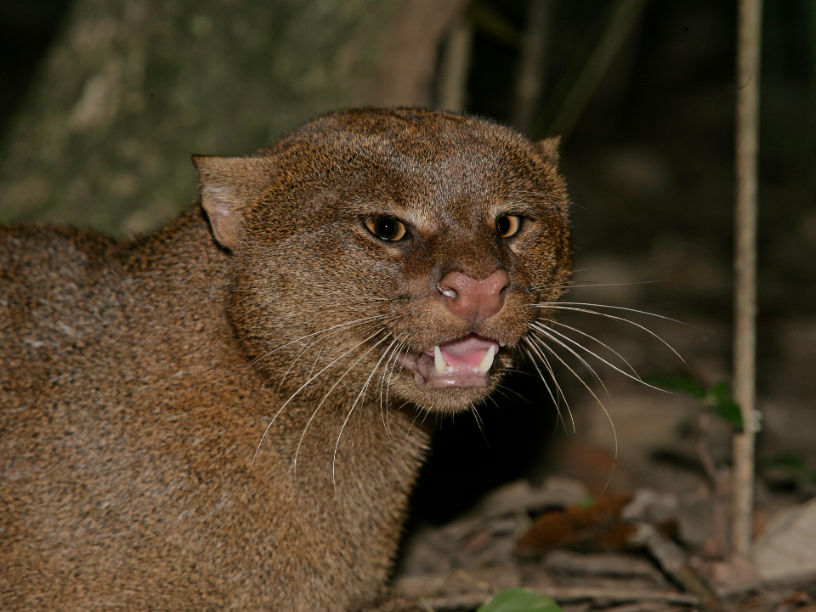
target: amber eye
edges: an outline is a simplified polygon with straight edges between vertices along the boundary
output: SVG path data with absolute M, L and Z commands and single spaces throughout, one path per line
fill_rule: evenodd
M 502 238 L 509 238 L 518 233 L 522 225 L 522 217 L 517 215 L 500 215 L 496 220 L 496 226 L 499 233 Z
M 405 225 L 397 218 L 390 216 L 380 216 L 367 219 L 365 223 L 370 232 L 382 240 L 391 241 L 397 241 L 402 239 L 408 234 Z

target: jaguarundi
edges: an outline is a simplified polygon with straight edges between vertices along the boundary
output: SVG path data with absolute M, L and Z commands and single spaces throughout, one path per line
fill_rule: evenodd
M 538 356 L 537 329 L 545 329 L 570 275 L 568 196 L 557 166 L 557 137 L 534 143 L 505 126 L 454 114 L 414 109 L 361 109 L 328 114 L 248 157 L 193 156 L 200 183 L 200 203 L 152 235 L 119 241 L 91 231 L 46 227 L 0 227 L 0 610 L 257 611 L 422 610 L 416 604 L 384 594 L 412 487 L 429 447 L 428 414 L 454 414 L 479 405 L 521 361 Z

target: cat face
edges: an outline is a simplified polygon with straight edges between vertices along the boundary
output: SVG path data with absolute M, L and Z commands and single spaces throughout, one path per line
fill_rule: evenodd
M 538 304 L 557 300 L 570 276 L 566 188 L 556 169 L 556 138 L 533 144 L 508 128 L 456 115 L 416 110 L 361 110 L 342 112 L 316 120 L 268 149 L 246 158 L 195 157 L 205 206 L 217 240 L 234 255 L 229 310 L 238 338 L 254 365 L 280 384 L 283 392 L 321 400 L 343 395 L 356 402 L 399 402 L 439 411 L 461 411 L 483 400 L 518 360 L 532 324 L 551 315 Z

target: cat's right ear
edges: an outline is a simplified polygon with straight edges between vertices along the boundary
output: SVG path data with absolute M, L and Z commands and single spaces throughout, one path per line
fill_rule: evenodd
M 270 183 L 272 168 L 271 160 L 266 157 L 228 157 L 193 155 L 192 161 L 198 173 L 199 179 L 201 203 L 209 218 L 215 239 L 224 247 L 233 250 L 240 244 L 243 238 L 243 209 L 248 203 L 256 200 Z
M 533 143 L 539 155 L 545 162 L 557 167 L 560 160 L 559 148 L 561 143 L 561 136 L 557 134 L 552 134 L 537 142 Z

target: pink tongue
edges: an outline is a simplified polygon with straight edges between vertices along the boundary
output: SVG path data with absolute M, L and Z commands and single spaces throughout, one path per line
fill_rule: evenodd
M 498 350 L 498 343 L 480 337 L 473 334 L 463 339 L 440 346 L 440 351 L 449 366 L 465 365 L 474 366 L 478 366 L 482 360 L 488 348 L 493 347 Z

